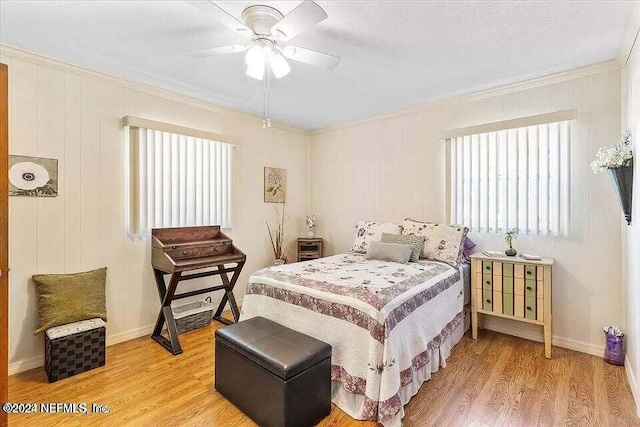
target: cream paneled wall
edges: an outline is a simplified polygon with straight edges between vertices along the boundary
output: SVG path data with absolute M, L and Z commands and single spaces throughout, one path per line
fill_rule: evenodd
M 445 221 L 445 146 L 440 140 L 441 131 L 450 129 L 575 108 L 578 112 L 575 139 L 572 150 L 572 183 L 571 192 L 572 234 L 565 238 L 519 237 L 515 245 L 520 251 L 538 253 L 555 258 L 553 302 L 554 323 L 553 328 L 554 344 L 600 355 L 603 348 L 602 326 L 613 323 L 626 327 L 621 274 L 622 244 L 622 217 L 607 175 L 592 175 L 589 165 L 599 147 L 620 137 L 620 72 L 616 64 L 608 63 L 556 76 L 444 102 L 402 113 L 314 132 L 310 143 L 310 209 L 318 218 L 318 235 L 327 239 L 328 254 L 349 250 L 353 240 L 353 227 L 358 220 L 368 220 L 400 222 L 405 217 L 431 221 Z M 542 334 L 538 329 L 500 319 L 488 319 L 484 325 L 490 328 L 542 341 Z M 471 235 L 481 249 L 504 249 L 502 236 L 475 233 Z
M 233 229 L 230 233 L 236 244 L 247 253 L 247 262 L 236 289 L 237 296 L 243 296 L 248 274 L 271 263 L 272 255 L 264 220 L 274 218 L 274 205 L 263 203 L 263 166 L 285 167 L 288 171 L 288 197 L 289 237 L 293 240 L 303 233 L 308 200 L 308 134 L 292 129 L 277 126 L 265 132 L 257 118 L 187 98 L 3 47 L 1 61 L 9 65 L 10 154 L 59 158 L 59 196 L 55 198 L 10 198 L 10 371 L 15 372 L 43 364 L 43 337 L 33 335 L 37 312 L 37 299 L 31 278 L 32 274 L 74 272 L 107 266 L 108 343 L 114 343 L 149 333 L 157 315 L 159 303 L 150 265 L 149 240 L 132 240 L 127 237 L 125 218 L 125 141 L 120 119 L 127 114 L 239 137 L 235 155 Z M 294 253 L 293 242 L 290 247 L 290 257 Z
M 625 363 L 630 384 L 636 400 L 636 409 L 640 408 L 640 392 L 638 385 L 640 370 L 640 160 L 640 47 L 636 43 L 622 71 L 622 129 L 631 129 L 634 147 L 634 188 L 632 212 L 632 225 L 625 226 L 624 247 L 624 257 L 623 282 L 625 286 L 625 300 L 627 304 L 627 359 Z M 629 33 L 629 41 L 631 45 L 640 30 L 640 5 L 635 5 L 628 19 Z

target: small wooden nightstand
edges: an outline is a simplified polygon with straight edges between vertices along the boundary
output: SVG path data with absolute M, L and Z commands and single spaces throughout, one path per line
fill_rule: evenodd
M 472 281 L 472 337 L 477 340 L 478 314 L 482 314 L 506 318 L 543 326 L 544 330 L 545 356 L 551 359 L 552 320 L 551 305 L 552 299 L 552 258 L 544 258 L 536 261 L 523 259 L 519 257 L 498 257 L 488 256 L 481 253 L 471 255 Z
M 323 238 L 297 238 L 297 262 L 306 261 L 321 258 L 323 255 Z

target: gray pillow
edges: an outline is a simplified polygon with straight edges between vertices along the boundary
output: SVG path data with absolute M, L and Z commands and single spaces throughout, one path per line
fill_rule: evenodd
M 419 235 L 396 235 L 388 233 L 383 233 L 382 236 L 381 241 L 387 243 L 409 244 L 412 248 L 412 251 L 410 261 L 414 262 L 418 261 L 422 252 L 423 247 L 425 240 L 425 236 Z
M 412 246 L 406 244 L 388 243 L 373 241 L 369 245 L 366 255 L 366 259 L 373 260 L 377 260 L 395 262 L 405 264 L 409 261 L 412 251 Z

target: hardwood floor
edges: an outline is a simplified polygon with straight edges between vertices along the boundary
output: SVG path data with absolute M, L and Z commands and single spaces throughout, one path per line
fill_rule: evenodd
M 544 359 L 544 344 L 481 330 L 477 342 L 467 336 L 455 347 L 446 367 L 433 375 L 406 407 L 405 426 L 533 426 L 572 425 L 627 426 L 640 425 L 623 368 L 608 365 L 599 358 L 555 347 L 552 360 Z M 213 386 L 213 332 L 216 326 L 182 335 L 183 355 L 173 357 L 147 336 L 107 348 L 107 366 L 48 385 L 43 369 L 35 369 L 9 378 L 9 394 L 11 402 L 39 402 L 96 403 L 110 406 L 109 414 L 54 414 L 10 415 L 10 426 L 75 425 L 107 426 L 122 425 L 176 426 L 249 426 L 254 424 L 229 402 L 217 393 Z M 331 413 L 320 426 L 372 426 L 376 424 L 355 421 L 334 406 Z

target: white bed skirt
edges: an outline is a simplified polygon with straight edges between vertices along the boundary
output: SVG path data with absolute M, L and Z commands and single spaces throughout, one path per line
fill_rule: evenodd
M 438 371 L 440 367 L 446 368 L 446 359 L 450 356 L 452 348 L 459 342 L 468 328 L 467 321 L 462 321 L 460 325 L 452 330 L 448 337 L 444 339 L 439 347 L 435 349 L 431 355 L 429 363 L 418 370 L 415 374 L 418 381 L 413 381 L 400 389 L 400 397 L 402 404 L 402 408 L 395 417 L 383 423 L 384 427 L 393 427 L 402 425 L 401 421 L 404 416 L 404 407 L 409 401 L 419 390 L 422 384 L 430 379 L 432 374 Z M 365 396 L 351 393 L 344 388 L 343 383 L 334 381 L 332 383 L 332 402 L 350 416 L 357 419 L 358 414 L 362 414 L 365 401 Z

